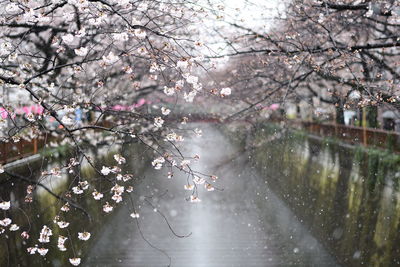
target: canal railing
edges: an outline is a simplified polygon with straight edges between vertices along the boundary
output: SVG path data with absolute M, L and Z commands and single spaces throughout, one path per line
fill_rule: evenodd
M 383 129 L 377 129 L 360 127 L 344 125 L 332 123 L 303 122 L 302 122 L 301 127 L 310 133 L 325 137 L 331 137 L 336 138 L 343 141 L 354 144 L 360 144 L 366 146 L 370 146 L 379 148 L 388 149 L 396 152 L 400 152 L 400 135 L 398 132 L 382 130 Z
M 393 131 L 387 131 L 380 129 L 367 128 L 329 123 L 308 122 L 294 121 L 286 121 L 293 127 L 303 129 L 312 134 L 324 137 L 332 137 L 348 143 L 381 148 L 391 150 L 395 152 L 400 152 L 400 134 Z M 22 139 L 18 142 L 8 141 L 0 141 L 0 164 L 4 164 L 29 156 L 33 155 L 38 153 L 40 149 L 44 148 L 46 144 L 46 140 L 42 137 L 38 137 L 30 140 L 26 140 Z M 220 118 L 215 116 L 207 116 L 203 114 L 192 114 L 189 118 L 189 122 L 200 122 L 217 123 L 221 122 Z M 106 127 L 111 127 L 112 123 L 103 121 L 99 124 Z M 171 121 L 178 121 L 182 118 L 177 116 L 173 117 L 167 119 Z
M 0 164 L 4 164 L 33 155 L 38 153 L 38 151 L 44 147 L 46 142 L 44 138 L 35 138 L 30 140 L 26 140 L 22 139 L 17 142 L 10 141 L 6 142 L 4 141 L 0 142 Z

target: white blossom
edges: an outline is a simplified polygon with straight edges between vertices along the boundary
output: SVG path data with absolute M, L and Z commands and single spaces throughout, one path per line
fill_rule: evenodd
M 12 3 L 8 4 L 5 8 L 5 11 L 8 13 L 15 13 L 21 11 L 22 11 L 16 3 Z
M 11 224 L 12 220 L 10 218 L 6 218 L 2 220 L 0 220 L 0 225 L 6 227 Z
M 143 12 L 147 10 L 148 8 L 148 4 L 145 2 L 140 2 L 138 6 L 137 5 L 137 10 Z
M 161 110 L 162 114 L 166 116 L 170 114 L 171 110 L 167 108 L 163 107 L 161 107 Z
M 72 265 L 77 266 L 81 263 L 81 259 L 79 258 L 70 258 L 69 261 Z
M 38 248 L 36 247 L 28 247 L 27 250 L 28 253 L 32 255 L 36 253 Z
M 214 191 L 215 189 L 211 184 L 207 183 L 205 183 L 205 189 L 208 191 Z
M 184 167 L 190 164 L 190 160 L 182 160 L 180 165 L 183 167 Z
M 158 117 L 154 118 L 154 126 L 158 128 L 161 128 L 164 122 L 164 121 L 161 117 Z
M 85 241 L 89 240 L 91 236 L 92 235 L 88 232 L 79 232 L 78 235 L 78 239 Z
M 122 200 L 122 196 L 119 194 L 114 194 L 111 199 L 115 201 L 117 203 L 121 202 Z
M 50 240 L 49 237 L 52 236 L 52 230 L 48 227 L 45 225 L 44 225 L 40 233 L 39 242 L 43 243 L 47 243 L 51 241 Z
M 177 63 L 177 67 L 180 68 L 184 69 L 188 67 L 189 65 L 188 61 L 186 60 L 179 60 Z
M 170 87 L 165 86 L 163 91 L 164 91 L 165 94 L 169 96 L 174 95 L 175 91 L 175 89 Z
M 129 37 L 127 33 L 125 32 L 121 32 L 123 33 L 114 33 L 112 36 L 112 38 L 116 41 L 118 41 L 123 42 L 128 41 Z
M 121 186 L 117 184 L 115 184 L 111 189 L 111 191 L 117 194 L 122 194 L 124 191 L 124 186 Z
M 202 136 L 202 130 L 197 128 L 196 127 L 194 131 L 197 136 L 200 137 Z
M 60 235 L 58 238 L 58 245 L 57 245 L 60 251 L 66 251 L 66 248 L 64 244 L 65 242 L 68 238 Z
M 351 91 L 351 92 L 348 97 L 349 97 L 349 99 L 353 101 L 361 99 L 361 94 L 358 90 L 355 90 Z
M 69 126 L 73 125 L 74 123 L 72 119 L 67 116 L 63 116 L 61 121 L 64 125 Z
M 227 96 L 231 94 L 231 88 L 222 88 L 220 92 L 220 93 L 222 97 Z
M 163 165 L 163 164 L 165 161 L 164 157 L 159 157 L 155 159 L 152 162 L 152 166 L 157 170 L 161 169 Z
M 204 178 L 201 178 L 197 176 L 196 175 L 193 179 L 193 181 L 194 183 L 199 185 L 204 184 L 205 180 Z
M 103 175 L 107 175 L 110 174 L 111 170 L 110 168 L 103 166 L 101 172 Z
M 194 185 L 189 184 L 185 184 L 187 185 L 184 185 L 184 189 L 187 190 L 191 191 L 192 190 L 194 189 Z
M 89 187 L 89 185 L 87 181 L 83 181 L 79 182 L 80 189 L 81 187 L 82 189 L 83 190 L 87 190 Z
M 107 201 L 105 205 L 103 205 L 103 211 L 107 213 L 111 212 L 113 209 L 114 208 L 110 205 L 109 204 Z
M 83 193 L 83 190 L 80 188 L 82 187 L 76 186 L 72 188 L 73 193 L 78 195 Z
M 38 248 L 37 251 L 41 256 L 45 256 L 47 254 L 48 250 L 49 249 L 43 248 Z
M 21 233 L 21 237 L 24 239 L 29 239 L 30 236 L 29 235 L 26 231 L 24 231 Z
M 83 57 L 87 55 L 88 51 L 88 49 L 84 47 L 80 47 L 82 48 L 74 49 L 75 54 L 79 56 L 82 56 Z
M 122 156 L 118 154 L 116 154 L 115 153 L 114 158 L 117 162 L 118 164 L 122 164 L 126 163 L 126 159 Z
M 136 213 L 134 212 L 129 215 L 133 218 L 139 218 L 139 213 Z
M 201 200 L 196 196 L 191 195 L 190 198 L 190 202 L 195 203 L 201 202 Z
M 10 201 L 3 201 L 1 202 L 0 203 L 0 209 L 5 210 L 11 209 L 10 208 Z
M 197 94 L 197 92 L 195 91 L 191 91 L 188 93 L 185 92 L 184 95 L 184 99 L 185 101 L 190 103 L 193 102 L 194 98 Z
M 67 34 L 61 37 L 64 43 L 68 44 L 66 45 L 71 45 L 74 41 L 74 36 L 71 34 Z
M 69 226 L 69 223 L 64 221 L 61 221 L 57 222 L 57 223 L 60 228 L 65 228 Z
M 92 194 L 95 200 L 101 200 L 99 199 L 103 198 L 103 194 L 95 190 Z
M 11 231 L 15 231 L 19 230 L 19 226 L 16 224 L 11 224 L 9 230 Z
M 107 65 L 111 65 L 115 63 L 119 60 L 119 57 L 114 54 L 113 52 L 108 52 L 110 53 L 106 56 L 103 56 L 102 58 L 104 63 Z
M 70 210 L 68 201 L 67 203 L 63 205 L 60 209 L 60 210 L 64 212 L 68 212 Z
M 198 77 L 192 75 L 188 75 L 186 78 L 186 81 L 191 84 L 196 84 L 198 81 Z

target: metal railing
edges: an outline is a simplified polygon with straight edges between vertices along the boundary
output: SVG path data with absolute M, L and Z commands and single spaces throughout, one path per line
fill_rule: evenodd
M 330 123 L 324 123 L 324 124 L 313 122 L 303 122 L 302 124 L 304 129 L 314 134 L 326 137 L 334 137 L 349 143 L 356 144 L 361 144 L 365 146 L 371 146 L 388 149 L 398 152 L 400 152 L 400 134 L 396 132 L 379 129 L 367 128 L 352 126 Z
M 39 150 L 45 146 L 45 142 L 43 138 L 27 140 L 21 140 L 17 142 L 11 142 L 13 141 L 5 142 L 0 142 L 0 163 L 3 164 L 11 162 L 31 155 L 37 154 Z

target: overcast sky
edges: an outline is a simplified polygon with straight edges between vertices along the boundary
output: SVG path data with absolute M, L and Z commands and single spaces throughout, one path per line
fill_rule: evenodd
M 258 32 L 267 33 L 274 24 L 274 18 L 284 16 L 285 7 L 283 3 L 290 0 L 203 0 L 205 4 L 210 3 L 214 5 L 213 10 L 218 10 L 218 15 L 223 16 L 223 18 L 218 21 L 213 16 L 200 27 L 196 28 L 202 33 L 200 35 L 203 40 L 214 52 L 225 54 L 232 52 L 232 48 L 227 45 L 223 38 L 227 36 L 238 36 L 244 34 L 240 30 L 229 25 L 229 23 L 235 23 L 248 28 L 251 28 Z M 224 6 L 223 10 L 218 8 L 219 5 Z

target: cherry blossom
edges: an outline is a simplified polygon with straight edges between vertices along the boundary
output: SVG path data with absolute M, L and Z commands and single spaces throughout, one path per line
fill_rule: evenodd
M 58 245 L 57 245 L 60 251 L 65 251 L 67 250 L 65 246 L 65 242 L 68 238 L 61 235 L 58 238 Z
M 122 156 L 118 154 L 116 154 L 115 156 L 114 154 L 114 159 L 116 160 L 118 164 L 122 164 L 126 163 L 126 159 Z
M 133 218 L 139 218 L 139 213 L 136 213 L 134 212 L 129 215 Z
M 92 194 L 94 199 L 97 200 L 101 200 L 99 199 L 103 198 L 104 195 L 101 193 L 97 191 L 94 191 Z
M 109 204 L 107 201 L 105 205 L 103 205 L 103 211 L 107 213 L 111 212 L 113 209 L 114 208 L 110 205 Z
M 29 235 L 26 231 L 23 231 L 21 234 L 21 236 L 22 238 L 27 240 L 27 238 L 28 240 L 30 236 Z
M 191 191 L 192 190 L 194 189 L 194 185 L 188 184 L 186 185 L 184 185 L 184 189 L 187 190 Z
M 51 229 L 45 225 L 44 225 L 40 233 L 40 237 L 39 237 L 38 241 L 42 243 L 46 243 L 50 242 L 50 236 L 54 235 L 53 234 Z
M 76 49 L 74 50 L 76 54 L 76 55 L 81 56 L 83 57 L 87 55 L 88 51 L 88 49 L 84 47 L 80 47 L 82 48 Z
M 0 225 L 6 227 L 11 224 L 12 220 L 10 218 L 6 218 L 2 220 L 0 220 Z
M 63 39 L 64 44 L 65 42 L 67 45 L 71 45 L 74 41 L 74 36 L 71 34 L 69 33 L 61 37 L 62 41 Z
M 165 86 L 163 91 L 166 95 L 171 96 L 175 94 L 175 89 L 170 87 Z
M 164 121 L 161 117 L 158 117 L 154 118 L 154 126 L 158 128 L 161 128 L 164 122 Z
M 163 157 L 159 157 L 155 159 L 152 162 L 152 166 L 157 170 L 161 169 L 163 165 L 164 161 L 165 163 L 165 158 Z
M 28 247 L 27 250 L 28 253 L 32 255 L 36 253 L 38 248 L 36 247 Z
M 231 88 L 222 88 L 220 92 L 221 96 L 223 97 L 227 96 L 231 94 Z
M 103 166 L 101 170 L 101 172 L 103 175 L 107 175 L 111 173 L 111 169 L 107 167 Z
M 79 232 L 78 235 L 78 239 L 85 241 L 89 240 L 91 236 L 92 235 L 88 232 Z
M 10 201 L 3 201 L 1 202 L 0 203 L 0 209 L 5 210 L 9 210 L 10 208 Z
M 67 203 L 63 205 L 60 209 L 60 210 L 64 212 L 68 212 L 70 210 L 68 201 Z
M 207 183 L 205 183 L 205 189 L 208 191 L 214 191 L 215 189 L 211 184 Z
M 38 248 L 37 251 L 41 256 L 45 256 L 47 254 L 48 250 L 49 249 L 43 248 Z
M 20 227 L 16 224 L 11 224 L 9 230 L 11 231 L 15 231 L 19 230 Z
M 73 266 L 77 266 L 80 265 L 81 261 L 81 258 L 70 258 L 69 261 Z
M 73 192 L 73 193 L 78 195 L 83 193 L 84 192 L 81 187 L 77 186 L 76 186 L 72 188 Z
M 57 224 L 60 228 L 65 228 L 69 226 L 69 223 L 64 221 L 58 221 Z
M 190 202 L 194 203 L 198 203 L 202 201 L 196 196 L 191 195 L 190 198 Z
M 166 116 L 170 114 L 171 110 L 167 108 L 163 107 L 161 107 L 162 114 Z

